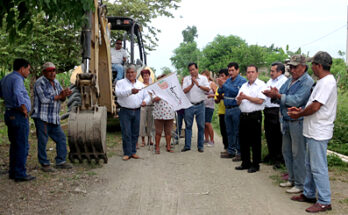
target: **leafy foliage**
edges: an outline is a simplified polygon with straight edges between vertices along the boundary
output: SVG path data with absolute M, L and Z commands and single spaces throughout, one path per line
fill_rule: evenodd
M 335 122 L 334 131 L 333 137 L 328 146 L 329 149 L 342 154 L 348 155 L 348 123 L 347 125 L 348 117 L 348 96 L 347 92 L 343 93 L 342 92 L 338 94 L 337 114 Z
M 8 70 L 11 70 L 13 60 L 18 57 L 22 57 L 27 59 L 31 62 L 32 72 L 30 72 L 36 76 L 40 75 L 41 65 L 45 62 L 49 61 L 53 62 L 60 71 L 66 71 L 72 68 L 79 63 L 80 53 L 79 31 L 68 25 L 61 19 L 54 21 L 48 19 L 43 12 L 37 14 L 32 19 L 33 26 L 31 30 L 31 34 L 28 35 L 24 29 L 18 30 L 16 40 L 12 43 L 7 43 L 11 33 L 5 31 L 5 25 L 0 30 L 1 34 L 0 41 L 0 65 L 1 65 Z
M 184 42 L 188 43 L 193 42 L 194 42 L 194 39 L 198 37 L 197 30 L 196 26 L 189 26 L 183 31 L 182 32 Z
M 33 18 L 35 17 L 43 11 L 45 11 L 46 17 L 51 21 L 55 21 L 61 19 L 66 20 L 68 24 L 76 27 L 81 27 L 85 20 L 84 17 L 84 12 L 94 8 L 92 0 L 89 1 L 85 0 L 19 0 L 6 0 L 0 2 L 0 17 L 2 18 L 6 16 L 6 30 L 9 34 L 9 39 L 13 42 L 16 37 L 19 36 L 18 30 L 25 30 L 27 34 L 33 33 L 32 28 L 34 27 L 35 23 Z M 0 22 L 0 28 L 4 24 Z
M 187 67 L 190 62 L 196 62 L 200 68 L 199 61 L 200 57 L 201 59 L 201 53 L 199 49 L 197 48 L 197 44 L 198 43 L 194 42 L 183 43 L 185 42 L 181 43 L 179 47 L 174 50 L 174 56 L 170 58 L 170 59 L 172 63 L 178 71 L 177 71 L 181 76 L 185 76 L 189 74 L 188 68 Z

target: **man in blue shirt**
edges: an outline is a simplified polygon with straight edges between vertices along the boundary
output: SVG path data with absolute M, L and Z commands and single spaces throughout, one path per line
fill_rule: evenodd
M 282 141 L 282 151 L 284 159 L 289 175 L 288 181 L 280 184 L 281 187 L 293 187 L 285 191 L 289 193 L 298 193 L 302 192 L 306 173 L 305 164 L 305 139 L 302 132 L 303 128 L 303 117 L 296 119 L 290 118 L 287 112 L 289 107 L 293 107 L 304 108 L 309 98 L 314 81 L 306 72 L 308 68 L 306 64 L 306 58 L 301 55 L 293 55 L 289 63 L 290 67 L 290 72 L 292 77 L 287 80 L 278 91 L 277 88 L 273 87 L 263 92 L 267 96 L 272 98 L 271 102 L 280 104 L 280 110 L 281 116 L 280 120 L 282 127 L 283 138 Z
M 35 177 L 27 174 L 26 171 L 26 163 L 29 147 L 28 141 L 29 129 L 28 112 L 30 112 L 31 104 L 27 91 L 24 85 L 24 79 L 28 77 L 30 72 L 30 65 L 28 61 L 24 59 L 15 59 L 13 65 L 13 72 L 3 78 L 0 82 L 0 97 L 4 99 L 6 109 L 4 119 L 5 117 L 5 122 L 8 128 L 8 136 L 10 143 L 10 156 L 9 178 L 13 179 L 17 182 L 28 181 L 35 179 Z
M 56 75 L 56 68 L 54 64 L 50 62 L 48 62 L 43 65 L 42 73 L 44 75 L 37 79 L 34 86 L 34 105 L 32 117 L 34 119 L 38 141 L 38 159 L 42 167 L 41 169 L 45 172 L 54 172 L 55 170 L 50 167 L 50 162 L 47 158 L 46 149 L 47 142 L 49 136 L 56 144 L 56 149 L 57 155 L 55 159 L 56 164 L 56 168 L 63 169 L 69 169 L 73 167 L 70 164 L 66 163 L 67 148 L 66 143 L 66 137 L 60 125 L 60 120 L 59 115 L 61 102 L 65 101 L 66 97 L 71 94 L 71 90 L 68 88 L 63 90 L 59 82 L 55 79 Z
M 247 80 L 239 75 L 239 66 L 236 62 L 232 62 L 228 64 L 228 70 L 230 77 L 226 81 L 222 79 L 218 79 L 219 88 L 217 92 L 221 95 L 224 94 L 224 102 L 226 111 L 225 114 L 225 118 L 226 130 L 228 138 L 228 147 L 226 152 L 222 152 L 221 158 L 233 158 L 233 161 L 240 161 L 241 159 L 240 153 L 239 138 L 238 136 L 239 132 L 240 110 L 235 98 L 238 94 L 240 88 Z

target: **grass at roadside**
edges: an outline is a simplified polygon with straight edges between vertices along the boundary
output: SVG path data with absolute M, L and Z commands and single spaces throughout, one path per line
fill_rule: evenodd
M 337 114 L 335 124 L 333 137 L 328 146 L 328 149 L 346 155 L 348 155 L 348 92 L 339 92 L 338 95 Z
M 103 167 L 103 161 L 96 165 L 93 161 L 90 165 L 86 160 L 82 163 L 74 162 L 73 169 L 65 170 L 61 170 L 51 173 L 46 173 L 41 171 L 37 158 L 37 141 L 35 133 L 35 126 L 31 123 L 29 139 L 30 148 L 27 160 L 27 169 L 28 173 L 36 176 L 36 180 L 29 183 L 16 183 L 8 179 L 9 145 L 7 134 L 7 129 L 4 123 L 0 121 L 0 174 L 0 206 L 0 214 L 27 214 L 29 210 L 31 214 L 47 214 L 51 213 L 58 214 L 64 214 L 59 204 L 74 195 L 85 195 L 91 185 L 105 183 L 104 179 L 96 173 L 96 170 Z M 107 154 L 108 158 L 117 155 L 121 153 L 119 145 L 121 142 L 121 132 L 114 130 L 107 133 Z M 51 139 L 47 145 L 47 156 L 54 167 L 54 159 L 56 155 L 55 144 Z

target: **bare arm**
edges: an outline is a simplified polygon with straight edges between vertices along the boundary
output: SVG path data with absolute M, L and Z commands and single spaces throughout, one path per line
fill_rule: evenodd
M 313 101 L 313 103 L 312 103 L 304 109 L 293 107 L 288 109 L 288 114 L 291 118 L 296 119 L 297 119 L 303 116 L 308 116 L 313 114 L 319 110 L 321 108 L 322 104 L 317 101 Z

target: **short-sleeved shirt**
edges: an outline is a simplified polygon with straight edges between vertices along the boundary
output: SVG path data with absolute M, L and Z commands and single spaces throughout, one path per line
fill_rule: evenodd
M 215 104 L 214 97 L 208 98 L 208 95 L 215 95 L 213 89 L 210 89 L 210 90 L 207 94 L 205 101 L 204 100 L 205 106 L 206 108 L 215 109 Z M 209 81 L 209 86 L 212 82 L 213 81 Z
M 188 98 L 191 103 L 198 103 L 203 101 L 207 98 L 206 97 L 205 91 L 204 91 L 194 84 L 194 85 L 189 92 L 186 93 L 187 98 Z M 205 76 L 198 74 L 197 81 L 200 86 L 209 87 L 209 83 L 207 78 Z M 183 90 L 192 84 L 192 80 L 191 76 L 187 76 L 184 78 L 183 85 Z
M 54 88 L 46 77 L 42 76 L 35 81 L 34 90 L 34 105 L 33 112 L 31 116 L 33 118 L 38 118 L 45 122 L 54 124 L 59 126 L 60 122 L 59 114 L 61 105 L 61 100 L 54 100 L 54 97 L 60 94 L 63 89 L 59 83 L 55 78 L 54 83 Z
M 322 104 L 319 110 L 313 114 L 308 116 L 304 116 L 303 127 L 303 134 L 305 137 L 312 138 L 318 140 L 327 140 L 332 138 L 334 125 L 334 121 L 336 117 L 337 99 L 337 90 L 336 81 L 333 75 L 331 74 L 318 80 L 316 85 L 313 90 L 312 94 L 311 94 L 306 106 L 308 106 L 314 102 L 312 101 L 316 101 Z
M 278 78 L 268 80 L 268 82 L 266 84 L 267 88 L 271 87 L 275 87 L 279 90 L 283 84 L 287 81 L 287 77 L 283 74 L 277 77 Z M 279 104 L 275 103 L 271 103 L 271 98 L 269 97 L 266 98 L 265 107 L 268 108 L 275 107 L 279 107 Z
M 225 114 L 225 108 L 224 101 L 222 98 L 218 104 L 218 115 L 222 115 Z M 215 98 L 214 98 L 215 100 L 218 95 L 219 97 L 218 89 L 217 89 L 215 94 Z M 223 93 L 222 95 L 224 95 Z
M 117 50 L 114 48 L 112 48 L 111 51 L 111 58 L 112 64 L 121 64 L 123 63 L 123 59 L 124 57 L 127 58 L 128 56 L 128 55 L 125 49 L 121 49 Z
M 266 96 L 261 92 L 265 89 L 265 85 L 266 86 L 264 82 L 258 79 L 256 79 L 253 84 L 250 85 L 249 82 L 244 83 L 240 89 L 238 95 L 238 97 L 241 92 L 248 96 L 259 98 L 265 100 L 266 98 Z M 241 112 L 246 113 L 263 110 L 264 108 L 264 102 L 261 104 L 256 104 L 244 98 L 239 106 Z
M 159 102 L 154 102 L 153 113 L 153 118 L 156 119 L 167 120 L 174 119 L 175 115 L 173 108 L 165 101 L 161 99 Z

